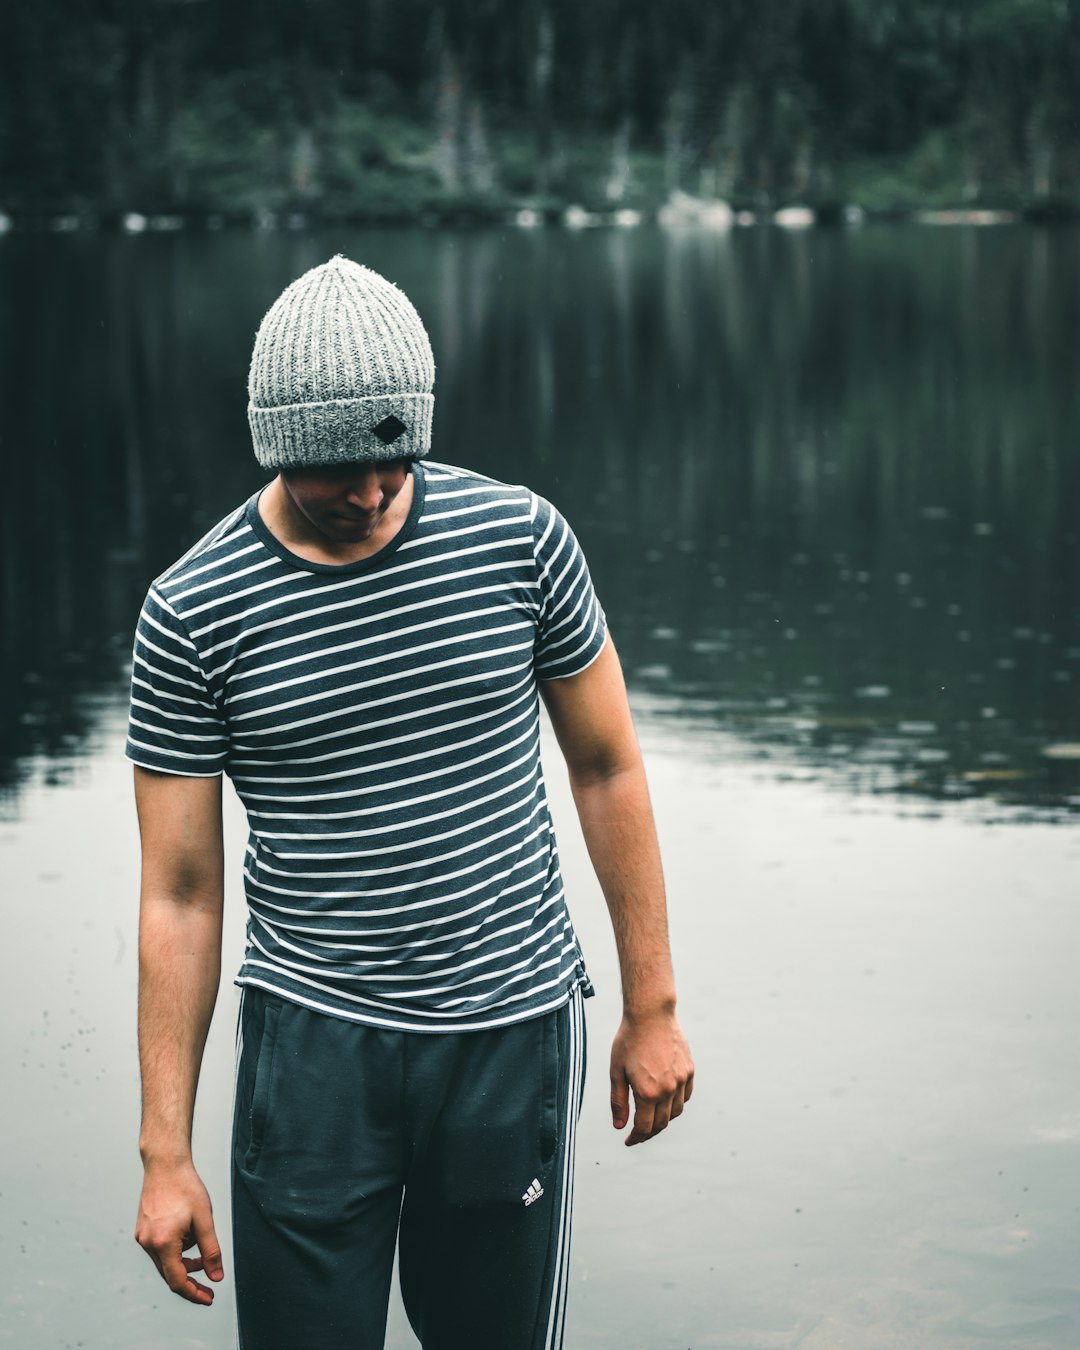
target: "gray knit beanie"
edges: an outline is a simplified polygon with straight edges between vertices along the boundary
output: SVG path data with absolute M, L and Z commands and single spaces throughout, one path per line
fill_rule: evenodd
M 430 450 L 433 402 L 434 362 L 429 339 L 418 313 L 402 291 L 374 271 L 338 255 L 305 273 L 286 288 L 264 316 L 255 340 L 248 382 L 248 415 L 256 457 L 262 466 L 274 469 L 422 457 Z

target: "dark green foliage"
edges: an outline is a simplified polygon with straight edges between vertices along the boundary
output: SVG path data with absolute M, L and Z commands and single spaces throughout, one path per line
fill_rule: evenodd
M 304 212 L 332 219 L 493 210 L 527 198 L 601 205 L 655 204 L 674 186 L 747 204 L 862 199 L 875 206 L 987 202 L 1055 205 L 1080 198 L 1080 157 L 1075 147 L 1080 109 L 1080 0 L 625 0 L 267 0 L 38 0 L 7 6 L 0 30 L 0 208 L 16 214 L 153 212 L 208 213 Z

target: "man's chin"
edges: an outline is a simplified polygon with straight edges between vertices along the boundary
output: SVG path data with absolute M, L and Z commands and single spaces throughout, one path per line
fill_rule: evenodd
M 368 539 L 375 531 L 379 523 L 380 517 L 356 521 L 343 517 L 332 517 L 323 527 L 325 533 L 331 538 L 339 542 L 357 543 Z

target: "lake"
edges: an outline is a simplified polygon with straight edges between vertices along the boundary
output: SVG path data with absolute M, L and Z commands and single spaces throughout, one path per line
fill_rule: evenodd
M 698 1090 L 683 1120 L 647 1148 L 623 1150 L 608 1123 L 605 1061 L 619 1006 L 614 949 L 553 744 L 544 751 L 572 909 L 599 993 L 588 1008 L 592 1071 L 582 1121 L 567 1345 L 741 1350 L 985 1346 L 1048 1350 L 1080 1342 L 1080 1125 L 1077 957 L 1080 946 L 1080 392 L 1076 378 L 1080 230 L 874 226 L 861 229 L 661 233 L 658 229 L 264 232 L 115 236 L 10 234 L 0 239 L 4 492 L 0 497 L 0 857 L 9 933 L 2 956 L 3 1066 L 9 1086 L 0 1234 L 6 1259 L 0 1340 L 21 1347 L 231 1346 L 230 1280 L 209 1313 L 174 1299 L 131 1239 L 139 1180 L 134 1022 L 137 848 L 122 730 L 132 627 L 149 580 L 262 480 L 247 438 L 245 380 L 253 333 L 270 300 L 299 272 L 341 251 L 401 284 L 429 325 L 437 367 L 433 457 L 530 485 L 559 504 L 583 542 L 625 669 L 647 759 L 668 874 L 681 1011 L 698 1063 Z M 196 1158 L 227 1229 L 227 1122 L 242 923 L 240 811 L 231 800 L 226 970 L 197 1111 Z M 396 1301 L 387 1345 L 415 1346 Z

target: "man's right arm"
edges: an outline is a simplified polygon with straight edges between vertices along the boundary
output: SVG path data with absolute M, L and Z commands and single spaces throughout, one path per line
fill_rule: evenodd
M 144 1178 L 135 1235 L 174 1292 L 196 1304 L 209 1305 L 214 1292 L 191 1275 L 201 1269 L 213 1282 L 223 1278 L 220 1247 L 215 1233 L 209 1196 L 193 1165 L 190 1143 L 197 1082 L 220 977 L 223 900 L 221 777 L 184 777 L 135 767 L 135 792 L 142 846 L 142 872 L 139 933 L 139 1052 L 142 1086 L 142 1121 L 140 1141 Z M 184 1258 L 183 1251 L 198 1246 L 198 1255 Z

